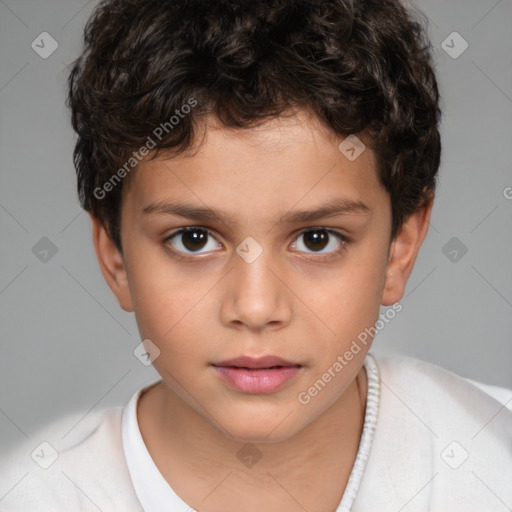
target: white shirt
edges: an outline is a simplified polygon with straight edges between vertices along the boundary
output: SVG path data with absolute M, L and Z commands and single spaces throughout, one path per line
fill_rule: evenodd
M 501 403 L 465 379 L 430 363 L 402 356 L 375 356 L 379 374 L 380 396 L 373 440 L 355 498 L 351 508 L 352 512 L 500 512 L 512 506 L 512 412 L 503 404 L 512 405 L 512 391 L 491 386 L 486 391 L 499 391 Z M 64 441 L 60 436 L 70 425 L 69 419 L 57 421 L 17 448 L 0 462 L 0 511 L 5 512 L 43 512 L 104 511 L 135 512 L 186 511 L 187 507 L 176 495 L 158 471 L 144 446 L 136 441 L 138 426 L 133 420 L 135 399 L 147 385 L 134 394 L 126 407 L 120 406 L 89 414 Z M 57 450 L 58 458 L 46 470 L 40 467 L 33 452 L 40 441 L 47 441 Z M 123 412 L 127 420 L 127 437 L 123 431 Z M 159 498 L 167 500 L 163 509 L 160 503 L 150 501 Z M 44 461 L 49 451 L 47 447 L 40 452 Z M 142 482 L 149 473 L 151 484 Z M 129 443 L 126 452 L 123 445 L 126 439 Z M 344 497 L 350 495 L 349 484 Z M 130 403 L 132 418 L 130 434 Z

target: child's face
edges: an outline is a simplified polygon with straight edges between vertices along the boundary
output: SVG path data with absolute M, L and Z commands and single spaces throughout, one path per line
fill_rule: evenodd
M 401 298 L 407 275 L 399 278 L 406 261 L 388 262 L 391 224 L 391 207 L 388 193 L 377 180 L 375 154 L 368 148 L 352 162 L 337 147 L 342 140 L 301 113 L 298 117 L 277 120 L 250 131 L 236 131 L 210 126 L 197 154 L 141 163 L 123 197 L 121 233 L 124 255 L 112 269 L 115 278 L 106 277 L 124 310 L 134 311 L 142 339 L 150 339 L 161 351 L 153 364 L 169 388 L 216 429 L 219 425 L 238 440 L 269 441 L 289 438 L 325 411 L 343 392 L 358 373 L 370 346 L 357 342 L 361 350 L 332 377 L 333 366 L 363 331 L 377 322 L 380 304 L 389 305 Z M 241 356 L 256 357 L 274 355 L 301 366 L 289 379 L 273 390 L 265 379 L 250 379 L 243 391 L 225 380 L 212 364 Z M 192 209 L 222 212 L 226 220 L 190 218 L 159 212 L 143 213 L 150 205 L 177 202 Z M 319 210 L 336 201 L 366 206 L 311 220 L 282 220 L 294 213 Z M 331 368 L 332 379 L 313 397 L 307 390 Z M 186 226 L 202 227 L 188 236 L 168 237 Z M 344 243 L 326 229 L 346 237 Z M 247 382 L 238 370 L 237 382 Z M 304 235 L 303 229 L 317 227 Z

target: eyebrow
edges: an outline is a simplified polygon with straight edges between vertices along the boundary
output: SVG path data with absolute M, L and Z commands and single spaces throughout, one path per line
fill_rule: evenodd
M 371 213 L 371 209 L 366 204 L 359 200 L 354 200 L 343 198 L 338 198 L 323 204 L 318 209 L 293 211 L 288 212 L 278 217 L 277 224 L 310 222 L 326 218 L 347 214 L 356 214 L 363 215 Z M 219 221 L 226 224 L 236 224 L 235 216 L 230 215 L 222 211 L 217 211 L 207 208 L 199 207 L 178 201 L 160 201 L 151 203 L 144 207 L 142 211 L 144 215 L 155 214 L 179 216 L 200 221 Z

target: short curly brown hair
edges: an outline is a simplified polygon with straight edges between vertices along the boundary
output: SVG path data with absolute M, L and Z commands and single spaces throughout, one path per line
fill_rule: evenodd
M 406 218 L 433 195 L 441 155 L 439 94 L 426 29 L 427 19 L 418 20 L 397 0 L 102 0 L 95 8 L 84 29 L 84 51 L 73 63 L 68 79 L 67 104 L 71 109 L 72 125 L 78 136 L 73 155 L 78 181 L 78 197 L 83 208 L 98 217 L 121 252 L 120 215 L 122 180 L 136 163 L 151 139 L 154 146 L 150 158 L 165 149 L 177 154 L 192 146 L 201 116 L 212 114 L 226 127 L 249 128 L 294 108 L 307 109 L 339 135 L 358 134 L 376 152 L 379 179 L 391 196 L 393 239 Z

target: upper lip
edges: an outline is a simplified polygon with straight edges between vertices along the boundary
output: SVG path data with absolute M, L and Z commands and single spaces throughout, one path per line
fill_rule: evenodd
M 275 366 L 302 366 L 298 364 L 288 361 L 276 356 L 269 355 L 264 357 L 256 358 L 244 356 L 239 357 L 214 363 L 213 366 L 231 366 L 235 367 L 258 368 L 269 368 Z

